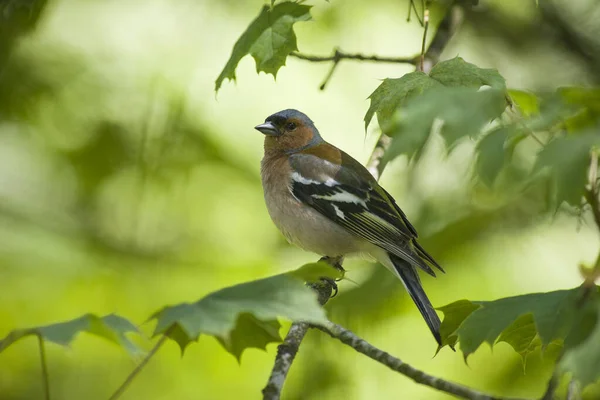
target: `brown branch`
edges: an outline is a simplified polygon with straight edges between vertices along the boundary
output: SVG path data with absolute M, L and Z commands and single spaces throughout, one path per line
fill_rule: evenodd
M 308 55 L 296 52 L 293 52 L 289 55 L 297 58 L 312 62 L 329 62 L 331 61 L 338 62 L 345 59 L 350 60 L 374 62 L 387 63 L 393 63 L 414 64 L 416 58 L 412 57 L 407 58 L 405 57 L 385 57 L 374 55 L 366 55 L 359 53 L 346 53 L 336 49 L 332 56 L 320 56 Z
M 319 87 L 320 90 L 324 90 L 341 60 L 352 60 L 373 62 L 386 63 L 396 63 L 415 64 L 415 58 L 393 57 L 384 57 L 373 55 L 366 55 L 358 53 L 351 54 L 343 52 L 336 48 L 332 56 L 320 56 L 308 55 L 296 52 L 291 53 L 290 56 L 296 57 L 296 58 L 312 62 L 333 62 L 333 63 L 328 73 Z
M 411 379 L 415 382 L 464 399 L 477 400 L 508 400 L 508 398 L 495 397 L 475 390 L 459 384 L 455 383 L 430 375 L 407 364 L 386 352 L 377 348 L 359 337 L 350 331 L 337 324 L 332 323 L 326 328 L 320 329 L 358 352 L 364 355 Z
M 584 192 L 584 197 L 586 201 L 590 206 L 595 223 L 600 232 L 600 202 L 597 172 L 598 168 L 598 149 L 592 149 L 590 157 L 590 163 L 588 175 L 588 184 Z M 584 286 L 594 288 L 595 286 L 595 281 L 600 278 L 600 253 L 599 253 L 592 268 L 581 267 L 581 272 L 585 279 Z
M 270 376 L 266 385 L 262 390 L 263 400 L 278 400 L 280 399 L 284 384 L 290 369 L 301 344 L 310 326 L 305 322 L 299 321 L 292 324 L 282 344 L 278 346 L 277 354 L 275 360 Z M 310 287 L 317 292 L 319 304 L 323 305 L 330 299 L 334 288 L 332 282 L 327 280 L 321 282 L 309 284 Z

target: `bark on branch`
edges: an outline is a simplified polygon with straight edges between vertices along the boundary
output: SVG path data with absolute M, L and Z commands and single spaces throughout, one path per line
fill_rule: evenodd
M 348 330 L 337 324 L 332 323 L 327 328 L 322 330 L 362 354 L 413 380 L 415 382 L 455 396 L 462 399 L 479 400 L 509 400 L 509 398 L 497 397 L 480 392 L 465 386 L 436 377 L 417 369 L 384 351 L 377 348 Z

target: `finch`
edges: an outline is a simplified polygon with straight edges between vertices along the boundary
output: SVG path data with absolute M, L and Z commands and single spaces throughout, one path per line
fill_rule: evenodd
M 261 163 L 261 175 L 265 201 L 270 217 L 289 242 L 309 251 L 331 258 L 341 258 L 347 255 L 366 254 L 376 259 L 400 279 L 422 315 L 437 342 L 441 346 L 440 320 L 422 287 L 417 268 L 435 277 L 433 266 L 443 272 L 440 266 L 417 242 L 417 231 L 389 193 L 383 189 L 365 167 L 346 153 L 324 140 L 310 118 L 301 112 L 293 109 L 287 109 L 271 115 L 255 129 L 264 134 L 264 156 Z

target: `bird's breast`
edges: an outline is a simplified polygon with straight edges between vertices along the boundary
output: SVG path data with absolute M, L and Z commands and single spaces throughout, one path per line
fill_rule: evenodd
M 305 249 L 321 255 L 334 256 L 344 255 L 363 251 L 364 240 L 353 235 L 345 229 L 294 197 L 291 191 L 291 169 L 286 158 L 274 158 L 264 157 L 261 168 L 261 174 L 265 200 L 269 214 L 274 223 L 287 239 L 291 243 Z

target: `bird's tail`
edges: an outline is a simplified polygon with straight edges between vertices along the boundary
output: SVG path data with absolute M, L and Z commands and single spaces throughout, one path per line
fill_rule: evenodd
M 389 257 L 392 262 L 397 273 L 411 297 L 417 306 L 433 335 L 440 346 L 441 344 L 440 328 L 441 322 L 438 316 L 421 285 L 420 279 L 414 267 L 406 261 L 388 252 Z

